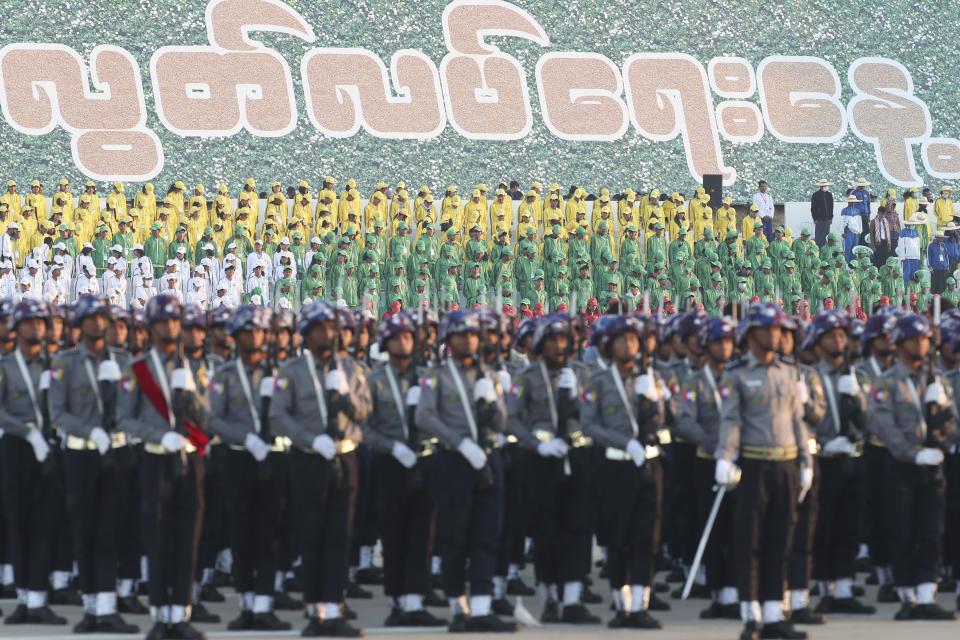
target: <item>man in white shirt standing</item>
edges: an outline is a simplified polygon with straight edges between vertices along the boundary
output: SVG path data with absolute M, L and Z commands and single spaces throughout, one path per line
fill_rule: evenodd
M 763 223 L 764 234 L 769 243 L 773 241 L 773 227 L 774 205 L 772 198 L 767 192 L 768 186 L 765 180 L 760 180 L 758 184 L 758 193 L 754 194 L 753 199 L 753 204 L 756 204 L 759 210 L 758 215 Z
M 64 305 L 69 302 L 68 289 L 68 283 L 64 275 L 64 262 L 61 256 L 55 256 L 47 277 L 43 285 L 43 300 L 49 304 L 54 305 Z
M 6 230 L 0 237 L 0 259 L 9 260 L 15 264 L 19 263 L 19 246 L 18 242 L 21 232 L 20 226 L 16 221 L 12 221 L 7 225 Z
M 253 263 L 253 271 L 247 280 L 246 289 L 246 294 L 252 294 L 256 288 L 259 288 L 262 294 L 262 304 L 266 306 L 270 306 L 270 283 L 264 272 L 264 263 L 257 261 Z
M 143 275 L 140 285 L 136 287 L 133 297 L 131 301 L 131 306 L 136 309 L 144 309 L 146 304 L 149 299 L 157 295 L 157 289 L 153 285 L 153 276 L 152 271 L 146 271 Z

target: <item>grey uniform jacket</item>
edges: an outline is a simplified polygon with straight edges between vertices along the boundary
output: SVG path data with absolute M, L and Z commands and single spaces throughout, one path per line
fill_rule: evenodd
M 676 398 L 677 417 L 674 433 L 685 440 L 695 443 L 698 447 L 712 456 L 717 444 L 720 422 L 720 408 L 723 404 L 719 394 L 722 374 L 711 369 L 713 384 L 702 367 L 680 384 Z
M 355 360 L 347 356 L 338 355 L 324 363 L 316 362 L 317 381 L 323 394 L 326 375 L 331 369 L 340 368 L 347 380 L 354 413 L 352 419 L 341 412 L 334 416 L 327 415 L 332 421 L 329 431 L 322 422 L 314 382 L 304 354 L 284 361 L 277 373 L 269 413 L 271 428 L 276 435 L 288 437 L 295 445 L 305 449 L 311 449 L 315 438 L 327 432 L 335 441 L 339 438 L 359 443 L 363 436 L 360 424 L 370 413 L 372 402 L 365 376 Z
M 578 428 L 578 420 L 569 418 L 566 425 L 554 425 L 555 411 L 551 412 L 551 405 L 556 409 L 560 393 L 569 394 L 570 390 L 557 388 L 556 383 L 560 370 L 551 372 L 542 359 L 530 364 L 512 377 L 512 385 L 505 395 L 508 415 L 507 432 L 515 436 L 522 447 L 535 451 L 540 441 L 534 433 L 542 430 L 556 435 L 559 427 L 563 436 L 571 436 Z M 571 402 L 579 403 L 579 381 L 586 375 L 586 368 L 579 363 L 571 362 L 570 367 L 578 377 L 578 384 Z
M 416 379 L 411 377 L 411 372 L 404 374 L 393 368 L 387 361 L 374 366 L 367 379 L 372 401 L 372 410 L 363 424 L 364 441 L 377 452 L 390 454 L 395 443 L 399 441 L 409 446 L 417 436 L 415 425 L 409 424 L 409 414 L 406 403 L 406 394 Z M 398 397 L 394 397 L 393 388 L 389 382 L 388 368 L 392 374 L 396 385 Z
M 821 446 L 840 435 L 841 425 L 836 423 L 834 411 L 839 419 L 840 403 L 840 395 L 837 389 L 837 383 L 842 372 L 833 369 L 821 359 L 815 366 L 816 372 L 823 387 L 826 406 L 825 415 L 811 427 L 814 437 Z M 867 411 L 866 394 L 861 385 L 861 390 L 855 397 L 862 411 Z
M 494 416 L 489 423 L 477 424 L 478 438 L 474 438 L 450 367 L 455 367 L 462 382 L 467 396 L 467 402 L 475 414 L 475 404 L 473 400 L 473 389 L 477 379 L 476 367 L 465 367 L 453 358 L 448 359 L 435 367 L 425 369 L 420 381 L 421 399 L 414 414 L 417 426 L 430 436 L 438 438 L 447 449 L 456 449 L 461 441 L 468 438 L 473 439 L 483 446 L 489 445 L 489 440 L 484 441 L 484 434 L 501 433 L 505 430 L 507 415 L 498 376 L 491 367 L 484 365 L 482 370 L 498 390 Z
M 827 414 L 828 407 L 822 380 L 820 374 L 817 369 L 807 364 L 795 362 L 791 359 L 787 362 L 794 362 L 798 369 L 801 379 L 805 382 L 807 390 L 807 400 L 804 404 L 804 420 L 809 429 L 821 422 Z
M 242 445 L 249 433 L 261 433 L 256 429 L 251 408 L 259 417 L 261 408 L 260 383 L 264 376 L 264 367 L 244 368 L 250 395 L 249 401 L 244 391 L 237 371 L 238 358 L 220 365 L 213 375 L 208 386 L 208 399 L 210 406 L 210 416 L 208 427 L 211 434 L 219 436 L 224 443 L 231 445 Z M 261 423 L 261 429 L 266 426 Z
M 23 357 L 28 371 L 37 403 L 36 408 L 31 397 L 26 382 L 23 378 L 14 353 L 0 359 L 0 431 L 26 439 L 31 428 L 38 428 L 36 411 L 40 410 L 41 394 L 39 387 L 40 378 L 43 372 L 48 369 L 42 356 L 30 361 Z
M 800 375 L 797 366 L 776 357 L 769 366 L 763 366 L 751 352 L 728 366 L 720 384 L 720 392 L 722 400 L 720 432 L 714 458 L 732 461 L 738 454 L 742 446 L 797 448 L 797 454 L 802 465 L 810 467 L 812 460 L 808 445 L 809 432 L 804 421 L 804 409 L 798 390 Z
M 584 385 L 581 401 L 581 427 L 584 433 L 602 446 L 625 450 L 630 440 L 635 438 L 630 416 L 614 381 L 614 374 L 619 375 L 619 370 L 612 365 L 607 368 L 594 370 Z M 663 399 L 658 404 L 658 411 L 651 424 L 637 424 L 642 436 L 646 434 L 648 438 L 640 443 L 645 445 L 657 443 L 651 437 L 665 427 L 667 412 L 676 416 L 673 396 L 666 397 L 669 392 L 665 382 L 658 372 L 653 371 L 654 380 Z M 637 416 L 638 400 L 634 391 L 635 376 L 632 372 L 622 380 L 630 412 L 633 416 Z
M 925 368 L 915 375 L 899 361 L 875 381 L 869 399 L 872 410 L 871 419 L 876 433 L 896 460 L 904 462 L 914 462 L 916 453 L 925 446 L 926 434 L 925 418 L 922 411 L 927 377 Z M 948 381 L 943 380 L 944 391 L 951 401 L 952 417 L 941 429 L 949 441 L 955 441 L 960 434 L 957 430 L 958 420 L 951 387 Z M 912 381 L 917 394 L 915 399 L 909 388 L 908 380 Z
M 133 360 L 125 371 L 121 380 L 118 398 L 117 413 L 118 427 L 147 443 L 158 444 L 166 433 L 173 429 L 167 415 L 163 415 L 157 411 L 138 383 L 132 369 L 135 363 L 145 361 L 154 378 L 162 388 L 161 375 L 169 388 L 170 374 L 174 368 L 174 357 L 167 359 L 158 354 L 163 370 L 158 371 L 148 350 L 144 355 Z M 197 392 L 190 394 L 186 415 L 177 417 L 192 421 L 199 429 L 205 429 L 208 423 L 209 407 L 205 397 L 205 387 L 208 381 L 205 361 L 200 360 L 196 369 L 193 363 L 189 363 L 194 374 Z M 168 407 L 172 408 L 173 397 L 167 399 Z
M 98 405 L 99 384 L 96 378 L 101 360 L 105 359 L 103 354 L 91 354 L 84 345 L 80 344 L 76 349 L 57 353 L 51 361 L 51 383 L 48 398 L 51 420 L 54 427 L 67 435 L 87 439 L 95 426 L 103 428 L 104 416 Z M 117 405 L 117 429 L 128 431 L 120 422 L 120 417 L 126 415 Z M 117 354 L 122 353 L 109 348 L 105 353 L 121 365 Z M 92 367 L 92 377 L 84 363 L 85 359 L 90 359 Z

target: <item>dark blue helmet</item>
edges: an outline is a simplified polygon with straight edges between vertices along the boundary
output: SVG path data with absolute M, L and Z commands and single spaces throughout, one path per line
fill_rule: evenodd
M 300 319 L 298 325 L 298 330 L 301 334 L 306 332 L 312 324 L 329 321 L 334 321 L 336 312 L 333 306 L 329 303 L 325 301 L 314 301 L 302 308 L 300 314 Z
M 85 295 L 77 299 L 73 307 L 71 314 L 71 326 L 78 327 L 87 316 L 100 314 L 110 319 L 110 306 L 106 298 L 95 295 Z M 156 299 L 155 297 L 151 302 Z
M 266 330 L 270 330 L 269 315 L 265 313 L 266 309 L 257 305 L 247 304 L 236 309 L 227 328 L 227 333 L 232 336 L 241 331 L 258 328 Z
M 931 329 L 929 321 L 924 316 L 912 313 L 908 313 L 901 316 L 897 319 L 891 332 L 891 343 L 898 344 L 904 340 L 914 337 L 931 335 Z
M 386 351 L 386 342 L 393 336 L 402 332 L 406 332 L 415 333 L 416 325 L 410 314 L 402 312 L 390 315 L 381 320 L 378 330 L 377 340 L 381 351 Z
M 444 317 L 439 330 L 439 340 L 445 340 L 455 334 L 468 332 L 479 333 L 481 329 L 480 321 L 478 315 L 470 311 L 458 310 L 449 313 Z
M 864 326 L 864 330 L 861 336 L 861 352 L 865 351 L 871 339 L 875 338 L 882 335 L 889 335 L 892 331 L 897 317 L 891 312 L 889 307 L 883 307 L 874 314 L 870 316 Z
M 541 353 L 544 341 L 551 336 L 561 334 L 568 334 L 571 330 L 569 318 L 566 313 L 552 313 L 541 318 L 537 323 L 533 341 L 533 350 L 535 354 Z
M 710 343 L 725 338 L 731 338 L 736 344 L 737 340 L 737 323 L 731 316 L 723 316 L 719 317 L 710 317 L 700 325 L 697 336 L 697 343 L 700 348 L 704 348 Z
M 7 327 L 8 331 L 12 331 L 21 321 L 34 318 L 41 318 L 45 320 L 49 318 L 49 311 L 46 303 L 33 299 L 25 298 L 14 306 L 8 318 Z
M 158 321 L 169 319 L 180 319 L 182 316 L 182 306 L 179 300 L 175 296 L 164 294 L 160 294 L 150 299 L 147 304 L 145 312 L 148 325 Z
M 207 329 L 208 323 L 207 313 L 197 305 L 190 305 L 185 307 L 183 315 L 183 327 L 196 327 L 204 329 Z

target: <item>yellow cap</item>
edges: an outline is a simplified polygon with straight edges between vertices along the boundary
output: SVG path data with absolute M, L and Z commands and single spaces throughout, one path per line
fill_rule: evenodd
M 174 186 L 177 189 L 181 190 L 185 190 L 185 184 L 181 181 L 177 181 Z
M 226 194 L 228 191 L 228 185 L 224 183 L 221 183 L 218 188 L 219 193 Z
M 122 193 L 124 192 L 124 186 L 123 182 L 118 181 L 114 183 L 114 187 L 117 192 Z
M 759 211 L 759 207 L 755 204 L 751 204 L 750 208 L 748 209 L 751 211 Z
M 40 187 L 41 185 L 39 181 L 38 180 L 34 180 L 31 182 L 31 186 L 34 187 Z
M 254 179 L 249 179 L 245 181 L 245 186 L 252 188 L 255 188 L 256 184 Z
M 203 184 L 198 184 L 195 186 L 195 190 L 201 192 L 199 193 L 204 194 L 206 190 Z
M 650 197 L 659 199 L 660 195 L 660 191 L 657 189 L 653 189 L 650 193 Z
M 477 186 L 477 190 L 481 191 L 482 192 L 488 192 L 488 187 L 484 184 L 482 183 Z

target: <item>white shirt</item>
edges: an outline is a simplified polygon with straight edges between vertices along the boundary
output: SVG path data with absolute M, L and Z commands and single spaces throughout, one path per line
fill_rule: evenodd
M 759 209 L 758 214 L 760 218 L 768 217 L 772 218 L 774 215 L 774 204 L 772 198 L 769 193 L 762 193 L 758 192 L 753 197 L 753 202 Z
M 221 307 L 224 307 L 230 309 L 236 308 L 236 305 L 232 299 L 229 293 L 223 296 L 219 296 L 214 299 L 211 308 L 214 309 Z
M 188 293 L 186 301 L 187 305 L 194 305 L 206 311 L 207 307 L 207 297 L 203 291 L 194 289 Z
M 266 276 L 260 276 L 252 275 L 247 280 L 246 291 L 247 295 L 253 293 L 254 289 L 258 287 L 261 289 L 261 293 L 262 303 L 266 306 L 270 305 L 271 293 L 270 282 Z

